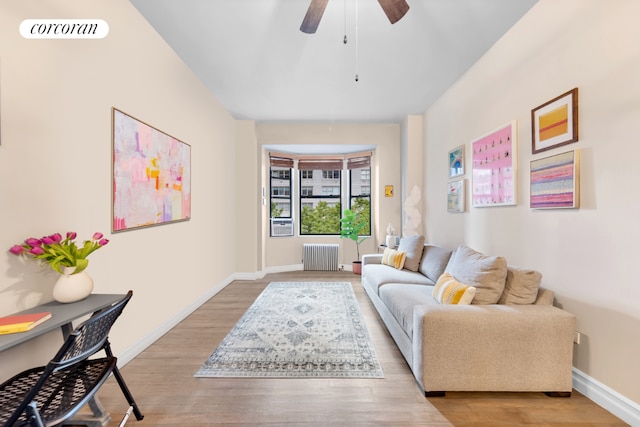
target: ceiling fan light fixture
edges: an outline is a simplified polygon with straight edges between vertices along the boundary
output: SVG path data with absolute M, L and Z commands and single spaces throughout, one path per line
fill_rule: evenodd
M 300 30 L 305 33 L 310 34 L 315 33 L 319 24 L 327 4 L 329 0 L 311 0 L 309 7 L 301 25 Z
M 405 16 L 408 11 L 410 7 L 405 0 L 378 0 L 378 2 L 384 11 L 385 14 L 391 23 L 394 24 Z
M 300 30 L 305 33 L 310 34 L 315 34 L 328 2 L 328 0 L 312 0 L 301 25 Z M 405 0 L 377 0 L 390 22 L 394 24 L 405 16 L 410 7 Z

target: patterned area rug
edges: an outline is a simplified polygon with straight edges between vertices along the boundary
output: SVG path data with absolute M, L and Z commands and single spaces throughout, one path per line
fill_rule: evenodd
M 199 377 L 272 377 L 293 378 L 297 377 L 336 378 L 383 378 L 383 373 L 377 358 L 351 285 L 343 282 L 272 282 L 260 295 L 194 376 Z

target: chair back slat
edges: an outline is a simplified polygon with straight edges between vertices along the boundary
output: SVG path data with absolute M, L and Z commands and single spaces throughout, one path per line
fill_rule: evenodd
M 128 291 L 126 297 L 112 305 L 101 310 L 95 313 L 88 319 L 79 325 L 69 336 L 54 358 L 50 362 L 55 368 L 55 370 L 62 369 L 75 363 L 80 360 L 85 359 L 102 349 L 108 337 L 111 328 L 124 309 L 126 305 L 132 297 L 132 291 Z

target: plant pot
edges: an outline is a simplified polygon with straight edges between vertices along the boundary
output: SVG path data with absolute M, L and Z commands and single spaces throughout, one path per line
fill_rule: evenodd
M 57 280 L 53 289 L 53 296 L 55 300 L 61 303 L 69 303 L 79 301 L 89 296 L 93 289 L 93 280 L 85 271 L 75 274 L 71 274 L 75 269 L 75 267 L 65 267 L 64 272 Z
M 360 261 L 353 261 L 352 264 L 352 269 L 354 274 L 361 275 L 362 267 L 362 262 Z

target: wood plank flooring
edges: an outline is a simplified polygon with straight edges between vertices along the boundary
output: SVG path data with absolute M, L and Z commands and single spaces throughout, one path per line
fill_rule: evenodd
M 215 426 L 466 426 L 622 426 L 626 424 L 574 390 L 572 398 L 551 398 L 541 393 L 447 393 L 446 397 L 426 398 L 421 394 L 407 365 L 361 287 L 360 277 L 348 272 L 299 272 L 268 274 L 264 279 L 255 281 L 235 281 L 214 297 L 123 368 L 122 374 L 145 416 L 139 423 L 132 415 L 126 426 L 188 426 L 192 427 Z M 352 283 L 385 375 L 385 379 L 298 379 L 194 378 L 193 375 L 264 288 L 272 281 L 348 281 Z M 99 391 L 100 400 L 113 417 L 110 427 L 116 427 L 128 406 L 113 377 Z

